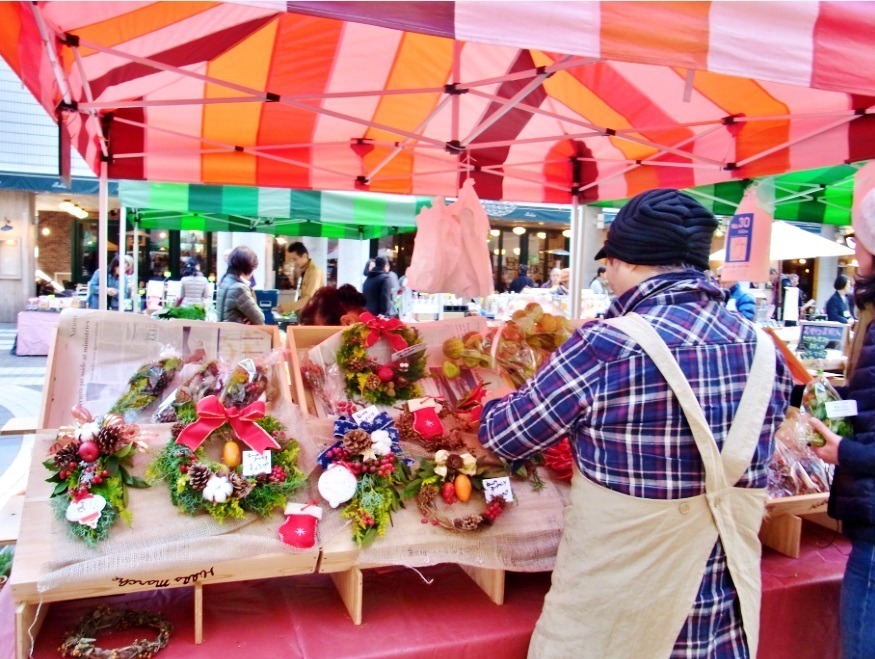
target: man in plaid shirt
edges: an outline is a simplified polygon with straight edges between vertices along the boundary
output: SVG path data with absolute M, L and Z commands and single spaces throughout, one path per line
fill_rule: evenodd
M 580 327 L 525 387 L 505 398 L 488 402 L 481 418 L 480 439 L 487 448 L 508 459 L 530 458 L 568 435 L 582 477 L 611 491 L 637 498 L 667 500 L 695 497 L 705 492 L 705 469 L 687 419 L 665 378 L 649 356 L 628 335 L 604 322 L 593 322 Z M 619 317 L 635 311 L 649 323 L 667 345 L 700 404 L 718 448 L 722 448 L 746 384 L 756 348 L 757 334 L 753 325 L 725 309 L 723 292 L 705 277 L 712 234 L 717 225 L 712 215 L 693 199 L 674 190 L 662 189 L 638 195 L 620 211 L 597 258 L 607 258 L 607 278 L 617 295 L 605 318 Z M 750 657 L 740 614 L 738 598 L 719 535 L 707 560 L 695 600 L 674 643 L 673 657 Z M 749 465 L 735 487 L 765 489 L 775 427 L 783 420 L 793 382 L 779 354 L 771 397 Z M 607 656 L 605 648 L 586 648 L 587 656 Z M 554 571 L 553 589 L 567 577 Z M 573 585 L 586 593 L 587 576 Z M 534 654 L 559 656 L 565 652 L 529 651 Z M 592 610 L 582 617 L 611 614 Z M 672 583 L 659 585 L 670 595 Z M 639 539 L 646 553 L 648 536 Z M 606 556 L 607 572 L 612 569 L 610 556 Z M 681 554 L 672 560 L 685 561 Z

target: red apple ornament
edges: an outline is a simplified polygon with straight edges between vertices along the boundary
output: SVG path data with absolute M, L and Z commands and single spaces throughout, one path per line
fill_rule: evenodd
M 80 446 L 78 450 L 78 454 L 85 462 L 94 462 L 99 456 L 99 448 L 96 442 L 92 441 L 85 441 Z
M 383 366 L 378 369 L 377 374 L 378 377 L 383 383 L 387 383 L 392 381 L 394 377 L 394 372 L 389 366 Z

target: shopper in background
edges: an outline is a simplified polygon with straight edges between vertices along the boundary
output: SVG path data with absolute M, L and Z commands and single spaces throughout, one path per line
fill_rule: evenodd
M 838 275 L 834 282 L 835 293 L 828 300 L 826 305 L 827 321 L 836 322 L 843 324 L 848 324 L 851 320 L 851 314 L 847 299 L 847 295 L 849 288 L 849 279 L 844 275 Z
M 722 277 L 722 268 L 717 270 L 717 280 L 719 285 L 727 291 L 727 309 L 731 311 L 735 311 L 748 320 L 752 321 L 755 320 L 756 310 L 756 302 L 752 295 L 742 288 L 740 282 L 729 280 Z
M 350 284 L 346 284 L 338 288 L 327 286 L 318 289 L 299 314 L 300 325 L 348 326 L 358 321 L 359 317 L 366 309 L 367 300 L 363 294 Z
M 526 288 L 534 288 L 535 285 L 532 279 L 528 277 L 528 266 L 524 264 L 519 266 L 518 272 L 518 276 L 511 281 L 508 287 L 508 291 L 512 293 L 520 293 Z
M 865 190 L 865 175 L 875 176 L 875 168 L 871 164 L 858 171 L 854 194 L 853 224 L 856 243 L 857 277 L 855 299 L 859 312 L 859 320 L 848 358 L 845 379 L 849 384 L 841 393 L 845 399 L 857 401 L 857 415 L 852 417 L 853 436 L 841 437 L 827 429 L 821 421 L 812 418 L 809 423 L 826 441 L 825 446 L 812 448 L 825 462 L 836 465 L 828 507 L 829 515 L 842 521 L 842 531 L 851 541 L 852 546 L 842 586 L 840 609 L 843 659 L 858 659 L 871 658 L 875 652 L 875 627 L 872 616 L 875 611 L 875 325 L 871 322 L 875 314 L 875 189 Z M 840 290 L 838 280 L 835 289 Z
M 211 299 L 209 282 L 200 269 L 197 259 L 192 258 L 187 261 L 181 280 L 181 294 L 178 306 L 189 306 L 195 304 L 205 305 Z
M 611 295 L 610 285 L 609 284 L 606 275 L 606 268 L 603 266 L 599 266 L 596 275 L 590 283 L 590 288 L 593 293 L 601 295 Z
M 216 307 L 218 321 L 233 322 L 256 325 L 264 325 L 264 315 L 257 303 L 254 292 L 249 284 L 250 277 L 258 265 L 258 259 L 254 251 L 246 246 L 238 246 L 231 251 L 228 258 L 228 268 L 219 284 Z
M 603 321 L 588 323 L 577 329 L 526 386 L 504 398 L 486 403 L 478 435 L 485 447 L 508 459 L 529 459 L 568 435 L 577 464 L 550 590 L 529 649 L 529 657 L 755 657 L 758 642 L 760 593 L 760 545 L 757 535 L 763 517 L 774 430 L 783 419 L 792 384 L 786 365 L 767 335 L 725 308 L 723 292 L 706 279 L 712 235 L 718 224 L 714 216 L 691 197 L 672 189 L 657 189 L 635 196 L 619 212 L 596 259 L 606 258 L 608 279 L 617 294 Z
M 294 242 L 287 247 L 291 263 L 294 267 L 296 278 L 296 300 L 280 305 L 277 310 L 281 313 L 287 314 L 302 309 L 312 297 L 315 292 L 326 284 L 325 275 L 311 258 L 305 245 L 301 242 Z
M 109 263 L 106 286 L 107 310 L 119 310 L 119 290 L 122 286 L 126 286 L 126 299 L 131 300 L 132 284 L 128 276 L 119 272 L 120 261 L 118 255 Z M 100 269 L 93 273 L 89 283 L 88 308 L 93 309 L 99 309 L 99 301 Z M 130 267 L 132 273 L 133 259 L 129 256 L 125 256 L 126 270 Z
M 363 287 L 363 293 L 366 299 L 366 309 L 375 316 L 395 317 L 397 313 L 393 303 L 392 281 L 387 271 L 387 260 L 383 257 L 376 257 L 374 267 L 368 274 Z
M 545 282 L 542 286 L 542 288 L 554 289 L 558 288 L 561 270 L 559 267 L 555 267 L 550 271 L 549 280 Z

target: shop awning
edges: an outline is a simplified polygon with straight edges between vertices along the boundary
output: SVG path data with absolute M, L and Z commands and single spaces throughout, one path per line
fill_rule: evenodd
M 367 239 L 415 230 L 417 215 L 422 207 L 432 204 L 430 198 L 364 193 L 326 192 L 234 186 L 211 186 L 177 183 L 162 183 L 135 181 L 119 181 L 119 202 L 128 209 L 129 218 L 136 218 L 141 229 L 151 229 L 260 232 L 277 235 Z

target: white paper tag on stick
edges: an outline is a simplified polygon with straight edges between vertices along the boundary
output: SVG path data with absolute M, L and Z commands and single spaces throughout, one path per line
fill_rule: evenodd
M 849 400 L 829 401 L 825 403 L 825 407 L 828 419 L 832 419 L 843 418 L 856 416 L 858 413 L 856 400 Z
M 354 413 L 352 416 L 353 420 L 360 426 L 366 423 L 372 423 L 380 413 L 380 411 L 376 406 L 372 405 L 364 409 Z

